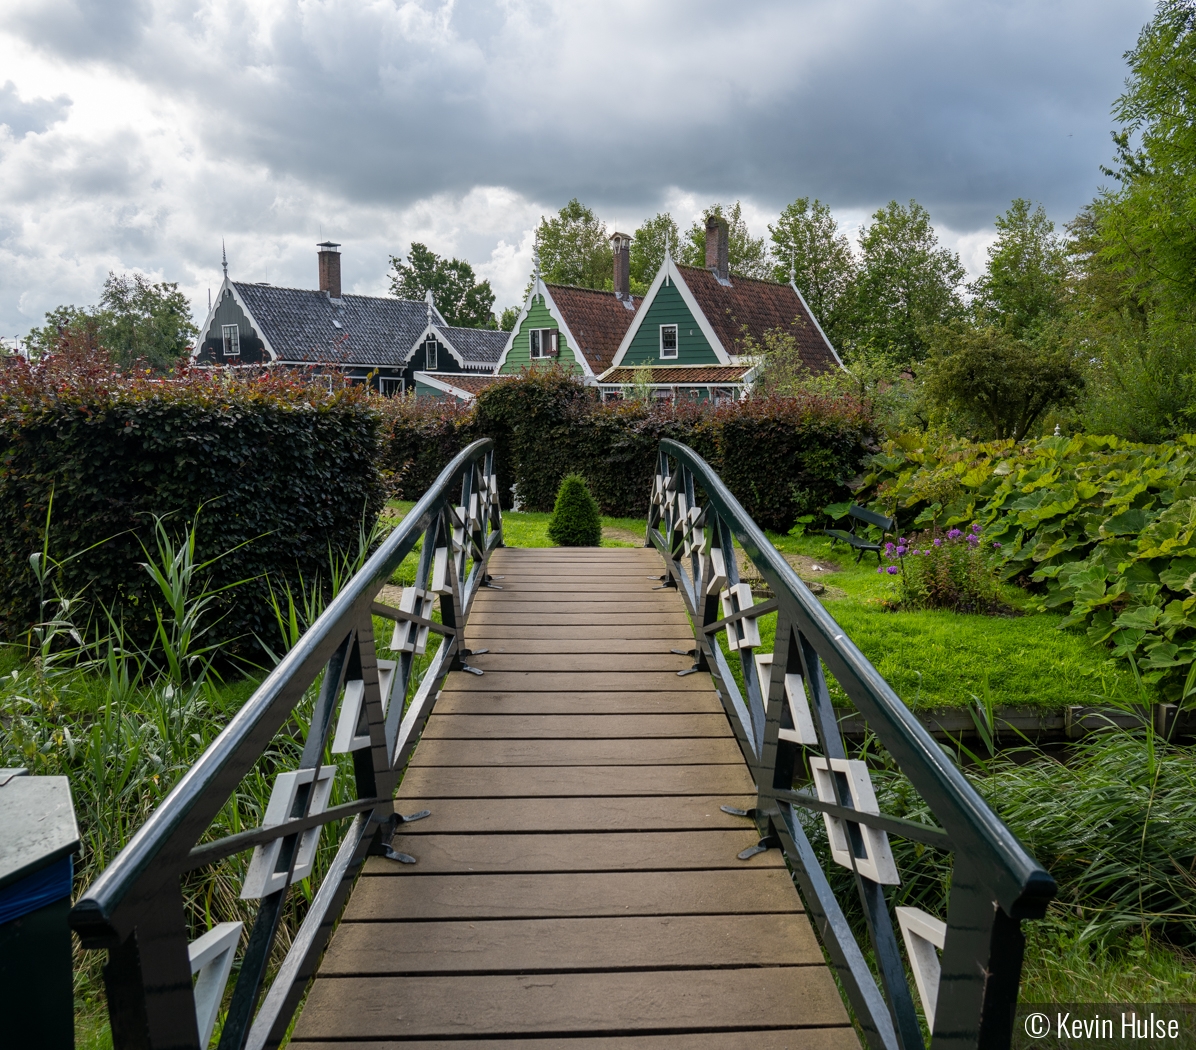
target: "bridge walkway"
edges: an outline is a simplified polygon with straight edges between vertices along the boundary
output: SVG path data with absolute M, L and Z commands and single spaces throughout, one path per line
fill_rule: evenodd
M 635 1047 L 647 1050 L 857 1050 L 859 1043 L 778 849 L 743 862 L 735 856 L 758 839 L 751 822 L 721 812 L 723 803 L 746 809 L 756 803 L 753 783 L 708 674 L 677 675 L 690 661 L 668 650 L 691 648 L 693 636 L 678 592 L 652 589 L 662 562 L 651 549 L 497 549 L 489 566 L 502 590 L 481 590 L 470 613 L 467 643 L 490 652 L 470 659 L 485 675 L 450 674 L 401 785 L 397 809 L 433 813 L 395 837 L 394 847 L 418 858 L 413 867 L 373 856 L 356 885 L 293 1031 L 294 1050 L 604 1050 Z

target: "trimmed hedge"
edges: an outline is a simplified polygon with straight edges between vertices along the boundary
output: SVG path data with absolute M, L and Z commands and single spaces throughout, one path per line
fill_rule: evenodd
M 378 419 L 362 390 L 347 388 L 331 392 L 288 375 L 237 378 L 201 371 L 184 372 L 164 381 L 143 373 L 116 373 L 103 358 L 68 351 L 35 366 L 13 359 L 0 372 L 0 634 L 12 640 L 39 618 L 37 585 L 29 567 L 29 556 L 43 545 L 48 504 L 53 493 L 49 553 L 59 560 L 106 540 L 65 567 L 59 585 L 64 595 L 85 589 L 88 600 L 112 607 L 143 642 L 153 619 L 154 585 L 140 563 L 146 560 L 142 544 L 153 550 L 153 515 L 169 515 L 169 527 L 180 534 L 201 506 L 196 551 L 203 560 L 246 544 L 211 567 L 212 586 L 253 578 L 222 598 L 219 636 L 234 642 L 228 653 L 253 651 L 256 634 L 272 643 L 277 633 L 267 587 L 328 577 L 329 551 L 356 550 L 363 514 L 368 528 L 383 504 L 384 491 L 376 463 Z
M 602 531 L 598 506 L 582 475 L 570 474 L 562 482 L 548 528 L 549 537 L 557 546 L 592 547 L 600 546 Z
M 488 435 L 496 441 L 504 501 L 513 482 L 524 509 L 551 512 L 562 479 L 573 472 L 584 476 L 602 511 L 615 517 L 645 516 L 660 438 L 670 437 L 690 445 L 714 467 L 759 525 L 786 533 L 798 517 L 848 496 L 847 483 L 858 475 L 862 459 L 874 446 L 870 406 L 853 398 L 804 394 L 798 397 L 762 397 L 716 407 L 690 401 L 654 405 L 632 400 L 601 404 L 595 391 L 562 369 L 554 367 L 525 372 L 520 378 L 491 385 L 466 410 L 434 401 L 404 401 L 384 409 L 388 447 L 383 457 L 387 470 L 396 471 L 408 464 L 402 487 L 403 498 L 416 499 L 451 455 L 475 438 Z

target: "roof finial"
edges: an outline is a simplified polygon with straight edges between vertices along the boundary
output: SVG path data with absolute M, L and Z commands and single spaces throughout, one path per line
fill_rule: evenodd
M 667 258 L 671 257 L 670 230 L 668 226 L 665 227 L 665 257 Z
M 228 265 L 224 239 L 222 237 L 222 266 L 225 279 L 228 277 Z
M 539 282 L 541 278 L 540 265 L 540 258 L 538 252 L 538 248 L 534 248 L 533 253 L 534 277 L 534 282 Z
M 430 328 L 433 324 L 433 318 L 434 304 L 433 295 L 430 288 L 426 291 L 425 298 L 427 319 L 427 323 Z
M 795 248 L 791 252 L 790 281 L 795 287 Z

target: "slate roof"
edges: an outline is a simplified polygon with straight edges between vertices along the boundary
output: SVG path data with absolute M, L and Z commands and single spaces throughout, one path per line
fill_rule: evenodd
M 426 303 L 392 298 L 344 295 L 341 300 L 333 300 L 322 291 L 286 288 L 232 281 L 237 293 L 248 308 L 260 333 L 283 361 L 293 361 L 402 367 L 406 356 L 427 325 Z
M 710 270 L 679 266 L 678 270 L 726 350 L 732 354 L 746 353 L 749 349 L 742 345 L 744 326 L 759 343 L 767 330 L 788 329 L 794 337 L 800 356 L 813 373 L 818 373 L 838 369 L 839 365 L 814 321 L 791 286 L 732 275 L 729 287 L 720 283 Z
M 612 365 L 614 356 L 643 298 L 632 295 L 631 300 L 634 309 L 628 309 L 612 291 L 601 291 L 570 286 L 547 285 L 552 298 L 570 331 L 578 342 L 592 371 L 597 376 Z
M 637 375 L 649 371 L 648 381 L 653 384 L 740 384 L 744 376 L 755 366 L 751 364 L 731 365 L 653 366 L 649 369 L 626 366 L 615 367 L 599 378 L 602 384 L 634 384 Z
M 417 381 L 431 379 L 475 396 L 494 383 L 514 378 L 510 375 L 473 374 L 452 372 L 448 373 L 417 371 L 415 377 Z
M 510 332 L 488 329 L 479 329 L 437 325 L 437 330 L 458 352 L 468 366 L 485 366 L 491 368 L 496 365 L 509 337 Z

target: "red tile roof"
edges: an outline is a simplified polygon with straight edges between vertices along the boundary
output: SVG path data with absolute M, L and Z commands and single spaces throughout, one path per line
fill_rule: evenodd
M 765 331 L 785 328 L 793 335 L 801 358 L 815 374 L 839 367 L 812 318 L 791 286 L 732 275 L 729 287 L 720 283 L 710 270 L 677 266 L 685 282 L 726 350 L 733 354 L 745 353 L 748 349 L 742 345 L 745 328 L 757 342 L 762 342 Z
M 638 376 L 648 372 L 647 381 L 653 384 L 739 384 L 744 376 L 754 365 L 693 365 L 689 366 L 654 366 L 649 369 L 624 366 L 613 368 L 600 378 L 602 383 L 633 384 Z
M 467 392 L 475 396 L 495 382 L 514 377 L 508 375 L 474 374 L 449 372 L 445 373 L 433 372 L 416 372 L 416 378 L 427 377 L 445 384 Z
M 570 331 L 579 343 L 587 362 L 596 376 L 611 366 L 616 352 L 635 315 L 635 310 L 629 309 L 611 292 L 568 286 L 548 285 L 551 296 Z M 637 309 L 642 301 L 641 297 L 632 296 L 632 304 Z

